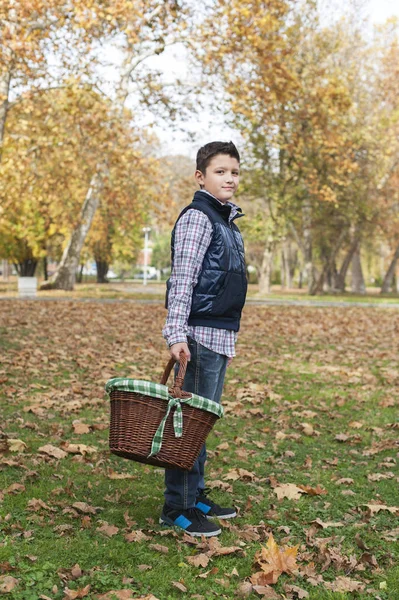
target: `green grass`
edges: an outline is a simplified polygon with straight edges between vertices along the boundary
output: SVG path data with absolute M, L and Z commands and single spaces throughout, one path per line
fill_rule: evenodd
M 393 329 L 389 310 L 376 317 L 373 310 L 355 309 L 348 319 L 337 309 L 254 308 L 245 313 L 238 357 L 228 371 L 224 398 L 226 414 L 209 437 L 208 479 L 231 485 L 231 492 L 214 489 L 215 500 L 236 504 L 241 511 L 232 528 L 225 528 L 219 542 L 224 546 L 241 545 L 242 552 L 212 557 L 207 568 L 196 568 L 187 561 L 199 551 L 174 532 L 166 534 L 157 523 L 163 503 L 163 470 L 120 459 L 108 453 L 106 428 L 82 435 L 74 434 L 73 423 L 76 419 L 93 426 L 108 423 L 108 402 L 102 391 L 105 378 L 123 373 L 135 376 L 139 368 L 144 378 L 157 379 L 154 367 L 165 354 L 160 338 L 153 353 L 149 341 L 157 338 L 165 314 L 158 307 L 144 306 L 138 316 L 119 305 L 73 304 L 68 309 L 37 302 L 16 304 L 2 304 L 0 379 L 7 377 L 0 396 L 3 432 L 23 440 L 28 448 L 22 453 L 0 453 L 0 575 L 18 578 L 18 586 L 6 596 L 13 600 L 39 600 L 41 595 L 63 600 L 66 588 L 77 590 L 90 584 L 89 600 L 110 590 L 131 589 L 133 599 L 151 594 L 162 600 L 200 595 L 205 599 L 238 597 L 237 587 L 254 572 L 254 557 L 272 532 L 279 545 L 299 546 L 298 566 L 303 567 L 312 562 L 327 584 L 342 575 L 366 584 L 362 592 L 337 593 L 321 585 L 313 587 L 305 577 L 282 575 L 273 588 L 282 598 L 289 597 L 283 586 L 291 583 L 307 591 L 311 600 L 399 599 L 399 543 L 383 537 L 399 526 L 399 515 L 383 511 L 371 516 L 364 505 L 377 502 L 398 507 L 398 403 L 395 341 L 386 334 Z M 95 455 L 70 455 L 58 461 L 37 452 L 45 443 L 61 447 L 67 442 L 97 447 Z M 276 482 L 325 488 L 327 494 L 278 501 L 273 486 Z M 359 546 L 359 538 L 377 561 L 378 569 L 359 562 L 364 551 Z M 344 526 L 310 531 L 314 520 L 342 522 Z M 149 539 L 128 544 L 125 533 L 141 529 Z M 248 470 L 251 476 L 232 481 L 228 474 L 235 468 Z M 84 501 L 97 512 L 84 515 L 71 505 Z M 105 522 L 120 529 L 110 538 L 98 530 Z M 394 472 L 394 477 L 372 482 L 369 474 Z M 302 423 L 312 424 L 315 434 L 304 436 Z M 25 489 L 14 494 L 7 491 L 12 484 L 24 484 Z M 74 580 L 70 570 L 79 563 L 82 575 Z M 134 476 L 130 479 L 110 479 L 112 472 Z M 257 540 L 246 538 L 249 526 L 256 528 Z M 33 498 L 45 502 L 45 507 L 28 507 Z M 6 326 L 12 313 L 22 325 Z M 169 548 L 165 554 L 149 546 L 155 543 Z M 172 582 L 182 582 L 189 592 L 181 593 Z M 33 413 L 26 410 L 33 402 L 43 409 Z M 347 434 L 347 442 L 336 441 L 337 434 Z M 354 483 L 336 484 L 341 478 L 352 478 Z M 228 449 L 217 449 L 222 442 L 230 444 Z M 138 565 L 147 565 L 152 568 L 141 571 Z

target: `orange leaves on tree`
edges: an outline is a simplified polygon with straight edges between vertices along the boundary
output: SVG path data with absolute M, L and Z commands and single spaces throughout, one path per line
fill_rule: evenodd
M 251 582 L 255 585 L 266 585 L 275 584 L 282 573 L 292 574 L 296 573 L 297 569 L 296 559 L 298 550 L 298 546 L 285 548 L 280 548 L 271 533 L 267 543 L 255 556 L 256 566 L 262 570 L 255 573 L 251 578 Z

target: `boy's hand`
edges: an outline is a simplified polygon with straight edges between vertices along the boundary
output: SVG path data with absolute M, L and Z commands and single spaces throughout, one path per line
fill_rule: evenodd
M 189 352 L 188 344 L 186 343 L 178 343 L 171 345 L 169 349 L 171 356 L 177 361 L 181 360 L 180 359 L 180 353 L 183 351 L 188 361 L 191 359 L 190 350 Z
M 233 357 L 229 357 L 231 358 L 228 358 L 227 365 L 227 367 L 230 366 L 233 360 Z

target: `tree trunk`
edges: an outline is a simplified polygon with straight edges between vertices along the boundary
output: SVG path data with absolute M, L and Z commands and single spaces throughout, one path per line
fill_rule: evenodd
M 397 260 L 399 259 L 399 245 L 395 252 L 389 267 L 385 275 L 382 285 L 381 289 L 381 293 L 389 293 L 391 290 L 393 278 L 395 272 Z
M 302 207 L 303 227 L 303 242 L 304 264 L 305 276 L 307 281 L 308 291 L 311 294 L 316 282 L 316 276 L 313 262 L 312 239 L 311 223 L 312 213 L 312 209 L 310 201 L 308 197 L 304 202 Z
M 97 283 L 109 283 L 109 281 L 106 276 L 109 269 L 109 264 L 105 261 L 96 259 L 97 277 Z
M 36 259 L 30 258 L 31 259 L 26 259 L 21 262 L 14 265 L 16 269 L 17 273 L 20 277 L 34 277 L 36 269 L 38 262 Z
M 61 262 L 56 271 L 49 281 L 42 284 L 41 289 L 56 289 L 73 290 L 76 279 L 76 274 L 79 264 L 80 254 L 87 234 L 90 228 L 92 220 L 99 204 L 101 191 L 101 179 L 100 174 L 98 171 L 92 178 L 81 212 L 79 223 L 73 231 L 69 241 L 64 251 Z
M 76 277 L 76 282 L 80 284 L 81 282 L 82 284 L 83 274 L 84 264 L 81 264 L 77 274 Z
M 45 257 L 43 257 L 42 265 L 43 267 L 43 276 L 45 281 L 49 280 L 48 279 L 48 263 L 46 255 Z
M 269 294 L 271 290 L 271 281 L 273 258 L 273 253 L 275 245 L 275 241 L 269 240 L 266 244 L 260 269 L 259 276 L 259 290 L 260 294 Z
M 315 281 L 313 286 L 310 291 L 310 295 L 315 295 L 322 292 L 323 288 L 324 281 L 328 272 L 328 271 L 332 270 L 338 252 L 342 244 L 346 234 L 347 234 L 347 230 L 343 229 L 340 234 L 336 243 L 327 261 L 325 262 L 323 270 L 319 278 Z
M 353 293 L 361 294 L 365 294 L 366 290 L 364 278 L 362 269 L 360 252 L 360 248 L 358 244 L 352 258 L 352 278 L 351 289 Z
M 281 285 L 282 289 L 291 289 L 292 285 L 292 279 L 295 268 L 292 251 L 291 242 L 289 239 L 283 241 L 281 253 Z
M 348 269 L 350 265 L 355 252 L 359 244 L 359 236 L 356 236 L 352 242 L 350 247 L 347 253 L 341 266 L 341 268 L 336 277 L 335 288 L 337 291 L 344 292 L 345 290 L 345 282 L 347 274 Z
M 9 100 L 9 96 L 11 77 L 11 71 L 6 71 L 0 78 L 0 160 L 1 158 L 2 148 L 5 131 L 5 127 L 8 111 Z

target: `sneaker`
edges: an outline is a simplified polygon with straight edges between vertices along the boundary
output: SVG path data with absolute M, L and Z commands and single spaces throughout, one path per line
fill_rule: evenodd
M 201 511 L 206 517 L 211 518 L 229 519 L 237 516 L 235 508 L 226 508 L 222 507 L 216 503 L 208 497 L 209 489 L 206 487 L 196 499 L 196 503 L 195 508 Z
M 159 521 L 161 525 L 172 526 L 180 528 L 190 535 L 200 537 L 202 536 L 207 537 L 216 536 L 221 533 L 221 529 L 213 523 L 208 520 L 201 511 L 196 508 L 177 510 L 172 508 L 165 504 Z

